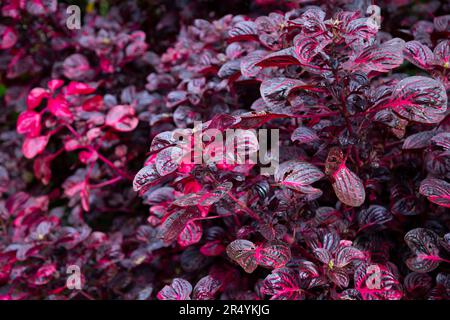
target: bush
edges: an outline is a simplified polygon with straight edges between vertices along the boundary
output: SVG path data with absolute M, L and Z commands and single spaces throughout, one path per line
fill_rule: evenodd
M 380 1 L 370 7 L 359 1 L 276 2 L 272 1 L 237 2 L 231 11 L 213 1 L 169 4 L 164 1 L 100 1 L 99 6 L 77 2 L 86 11 L 80 31 L 66 28 L 66 3 L 54 1 L 7 1 L 1 6 L 0 47 L 2 100 L 0 166 L 0 294 L 3 299 L 352 299 L 447 299 L 450 294 L 450 183 L 450 119 L 447 107 L 450 84 L 450 23 L 449 6 L 438 2 L 419 4 L 413 1 Z M 68 268 L 75 266 L 81 270 L 81 289 L 72 290 Z M 260 155 L 258 162 L 234 158 L 242 150 Z M 262 132 L 276 132 L 269 146 L 263 149 Z M 235 129 L 237 140 L 224 140 Z M 267 170 L 268 164 L 278 164 L 273 172 Z M 192 159 L 191 149 L 200 150 Z

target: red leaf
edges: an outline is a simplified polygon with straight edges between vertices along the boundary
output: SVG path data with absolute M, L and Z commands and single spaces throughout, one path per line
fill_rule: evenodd
M 2 25 L 0 25 L 0 50 L 3 50 L 8 49 L 12 47 L 17 43 L 18 37 L 16 32 L 13 28 Z
M 133 131 L 137 127 L 139 120 L 135 115 L 135 111 L 133 107 L 128 105 L 119 105 L 110 109 L 106 117 L 106 125 L 107 125 L 121 132 L 126 132 Z
M 178 242 L 181 246 L 185 247 L 199 242 L 202 236 L 202 232 L 203 232 L 202 226 L 200 222 L 192 221 L 188 223 L 187 223 L 183 230 L 181 232 L 178 236 Z
M 405 44 L 404 51 L 405 59 L 417 66 L 423 69 L 430 69 L 433 67 L 434 55 L 432 51 L 426 46 L 422 44 L 418 41 L 410 41 Z
M 256 65 L 262 67 L 271 67 L 275 66 L 278 67 L 282 67 L 292 65 L 298 65 L 299 61 L 297 60 L 294 47 L 290 47 L 285 49 L 271 53 L 271 54 L 267 55 L 259 61 Z
M 255 23 L 251 21 L 242 21 L 240 22 L 239 22 L 229 31 L 230 41 L 238 41 L 256 39 L 256 35 L 258 34 L 257 27 Z
M 440 179 L 434 178 L 427 178 L 421 182 L 419 192 L 428 198 L 428 200 L 438 205 L 445 207 L 450 208 L 450 183 Z
M 145 187 L 151 184 L 157 183 L 159 180 L 160 176 L 156 170 L 155 164 L 151 164 L 146 166 L 139 171 L 134 178 L 133 183 L 133 187 L 134 191 L 139 191 Z
M 438 235 L 431 230 L 423 228 L 418 228 L 411 230 L 405 235 L 404 239 L 408 246 L 413 252 L 414 256 L 406 260 L 406 263 L 409 269 L 413 271 L 422 273 L 431 271 L 438 267 L 441 259 L 439 256 L 439 249 L 437 245 L 438 241 Z
M 439 122 L 444 118 L 447 107 L 447 97 L 445 89 L 441 83 L 433 79 L 420 76 L 412 76 L 404 79 L 397 83 L 393 91 L 390 102 L 383 108 L 392 107 L 394 111 L 403 117 L 409 120 L 424 123 L 435 123 Z
M 270 78 L 262 82 L 260 89 L 261 96 L 267 105 L 271 108 L 279 108 L 285 106 L 287 98 L 293 89 L 305 87 L 305 83 L 300 80 L 279 77 L 277 78 Z
M 71 81 L 66 88 L 66 94 L 69 95 L 84 95 L 89 94 L 95 92 L 96 88 L 92 87 L 87 84 L 81 82 L 77 82 Z
M 262 285 L 261 292 L 262 294 L 271 295 L 271 300 L 302 300 L 306 297 L 302 288 L 302 283 L 297 272 L 291 269 L 287 268 L 280 268 L 272 271 L 272 273 L 265 278 Z
M 303 143 L 308 144 L 315 141 L 319 140 L 319 138 L 315 132 L 307 127 L 301 126 L 294 130 L 294 131 L 291 136 L 291 139 L 293 142 L 298 141 L 299 143 Z
M 402 149 L 406 150 L 409 149 L 419 149 L 426 148 L 429 144 L 432 137 L 436 135 L 436 132 L 431 130 L 432 131 L 425 131 L 414 134 L 405 139 L 404 143 L 403 144 Z
M 255 252 L 255 257 L 258 264 L 263 267 L 272 268 L 278 268 L 282 267 L 290 260 L 291 256 L 291 252 L 289 247 L 285 244 L 281 242 L 273 242 L 271 243 L 267 243 L 262 246 L 257 248 Z
M 220 240 L 214 240 L 216 241 L 211 241 L 204 244 L 200 249 L 200 251 L 203 255 L 208 256 L 218 256 L 222 254 L 222 253 L 225 249 L 226 248 L 222 245 Z
M 19 115 L 17 123 L 17 131 L 19 134 L 23 134 L 28 136 L 29 137 L 35 137 L 39 135 L 40 133 L 41 127 L 40 123 L 41 117 L 39 113 L 32 111 L 24 111 Z
M 157 297 L 160 300 L 190 300 L 190 295 L 192 291 L 192 285 L 187 281 L 183 279 L 179 278 L 175 278 L 170 286 L 166 285 L 162 290 L 158 292 Z
M 343 68 L 349 70 L 356 70 L 368 73 L 371 71 L 383 72 L 387 72 L 399 66 L 403 63 L 403 53 L 404 41 L 398 38 L 395 38 L 380 45 L 375 45 L 368 47 L 343 64 Z
M 43 88 L 33 88 L 28 95 L 27 100 L 27 105 L 28 109 L 34 109 L 38 106 L 39 106 L 42 100 L 42 99 L 50 97 L 49 96 L 49 91 Z
M 50 112 L 54 115 L 59 118 L 63 118 L 72 119 L 73 117 L 69 107 L 69 103 L 66 100 L 62 95 L 59 95 L 54 98 L 50 98 L 48 101 L 48 105 L 47 106 Z
M 308 186 L 324 177 L 323 172 L 313 165 L 306 162 L 292 160 L 283 163 L 276 169 L 275 176 L 275 181 L 292 189 L 305 193 L 311 193 L 315 191 L 321 191 Z
M 258 264 L 254 255 L 255 249 L 256 251 L 256 247 L 251 241 L 239 239 L 232 242 L 228 245 L 226 250 L 229 257 L 240 265 L 247 273 L 251 273 L 257 268 Z
M 25 138 L 25 139 L 22 146 L 22 152 L 26 158 L 31 159 L 42 152 L 43 152 L 49 140 L 49 136 L 38 136 L 33 138 L 29 137 Z
M 351 171 L 344 164 L 333 174 L 334 182 L 332 186 L 339 200 L 345 204 L 350 206 L 357 207 L 361 206 L 365 200 L 365 191 L 364 186 L 360 178 L 356 174 Z

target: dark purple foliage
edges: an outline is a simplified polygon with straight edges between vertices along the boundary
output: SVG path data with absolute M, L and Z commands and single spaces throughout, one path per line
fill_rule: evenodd
M 76 1 L 84 13 L 80 31 L 66 28 L 66 1 L 6 0 L 0 4 L 0 178 L 0 299 L 130 299 L 189 300 L 236 299 L 351 300 L 450 299 L 450 131 L 449 102 L 450 80 L 450 5 L 436 1 L 374 1 L 378 7 L 368 7 L 370 1 L 275 1 L 267 0 L 218 2 L 214 1 L 102 1 L 98 4 Z M 240 151 L 261 152 L 258 129 L 278 129 L 280 151 L 274 175 L 262 174 L 263 162 L 226 162 Z M 81 290 L 70 288 L 68 267 L 79 266 Z M 241 140 L 222 143 L 210 132 L 224 134 L 239 128 Z M 185 156 L 185 149 L 202 146 L 201 163 Z M 276 156 L 266 152 L 268 160 Z

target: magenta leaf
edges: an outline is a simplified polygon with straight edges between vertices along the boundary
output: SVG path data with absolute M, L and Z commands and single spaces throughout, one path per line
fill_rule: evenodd
M 406 150 L 411 149 L 419 149 L 426 148 L 430 143 L 431 138 L 436 135 L 436 131 L 423 131 L 412 135 L 405 139 L 404 143 L 403 144 L 402 149 Z
M 354 279 L 355 287 L 361 296 L 363 300 L 397 300 L 401 299 L 403 294 L 398 281 L 392 272 L 385 266 L 378 264 L 361 263 L 356 269 L 354 275 Z
M 440 179 L 434 178 L 427 178 L 421 182 L 419 192 L 428 198 L 428 200 L 438 205 L 445 207 L 450 208 L 450 183 Z
M 448 40 L 444 40 L 437 44 L 433 52 L 434 54 L 434 64 L 443 67 L 447 69 L 450 67 L 450 41 Z
M 309 65 L 316 55 L 323 51 L 326 46 L 331 43 L 331 40 L 325 39 L 320 39 L 312 37 L 305 37 L 302 35 L 298 35 L 294 40 L 295 53 L 295 57 L 301 64 L 305 65 Z
M 255 257 L 258 264 L 263 267 L 272 268 L 278 268 L 282 267 L 290 260 L 291 256 L 291 252 L 289 247 L 285 244 L 281 242 L 269 242 L 260 247 L 257 248 L 255 252 Z
M 32 111 L 23 111 L 19 116 L 17 122 L 17 131 L 19 134 L 23 134 L 28 136 L 29 137 L 35 137 L 39 135 L 40 134 L 41 126 L 40 122 L 41 120 L 41 116 L 39 113 Z
M 89 62 L 85 56 L 81 54 L 76 53 L 69 56 L 64 60 L 63 65 L 63 73 L 67 78 L 72 80 L 81 81 L 89 79 L 93 76 L 94 70 L 90 66 Z
M 332 185 L 338 199 L 345 204 L 350 206 L 357 207 L 361 206 L 365 200 L 365 190 L 364 185 L 360 178 L 356 174 L 351 171 L 343 164 L 339 168 L 333 175 L 334 181 Z
M 160 176 L 164 176 L 176 171 L 181 161 L 183 155 L 183 151 L 181 148 L 173 146 L 175 147 L 169 147 L 162 150 L 157 154 L 155 165 L 156 169 Z
M 256 248 L 255 244 L 247 240 L 239 239 L 235 240 L 228 245 L 226 249 L 227 254 L 231 259 L 237 263 L 243 268 L 246 273 L 251 273 L 257 268 L 258 264 L 256 259 L 254 255 Z
M 219 291 L 222 287 L 223 283 L 218 279 L 217 279 L 210 275 L 209 275 L 200 279 L 195 286 L 193 292 L 193 299 L 198 300 L 213 300 Z
M 358 222 L 361 230 L 370 227 L 384 224 L 392 220 L 392 215 L 385 207 L 378 205 L 370 205 L 369 208 L 361 210 L 358 215 Z
M 160 176 L 158 173 L 154 164 L 149 164 L 141 169 L 135 176 L 133 182 L 133 187 L 134 191 L 139 191 L 145 187 L 151 184 L 157 183 L 159 180 Z
M 431 69 L 433 66 L 434 58 L 434 54 L 429 48 L 418 41 L 410 41 L 405 44 L 404 51 L 405 59 L 422 69 Z
M 162 289 L 158 292 L 157 297 L 160 300 L 190 300 L 190 295 L 192 291 L 192 285 L 187 281 L 183 279 L 179 278 L 174 278 L 170 286 L 167 285 Z
M 106 117 L 106 125 L 110 126 L 118 131 L 125 132 L 133 131 L 137 126 L 139 121 L 135 114 L 134 108 L 132 106 L 124 105 L 119 105 L 110 109 Z
M 363 252 L 356 248 L 351 246 L 345 246 L 339 248 L 336 255 L 336 260 L 333 264 L 338 268 L 342 268 L 346 266 L 352 262 L 356 260 L 364 260 L 365 256 Z
M 260 90 L 261 96 L 267 105 L 272 108 L 279 108 L 285 106 L 287 98 L 292 90 L 297 88 L 301 88 L 305 86 L 304 82 L 300 80 L 285 78 L 270 78 L 263 81 L 261 85 Z
M 241 63 L 240 64 L 240 70 L 243 76 L 248 77 L 254 77 L 258 74 L 261 69 L 261 67 L 257 64 L 267 55 L 267 51 L 261 50 L 257 50 L 252 52 L 242 59 Z
M 56 268 L 56 264 L 47 264 L 39 268 L 33 278 L 29 280 L 35 285 L 38 286 L 42 286 L 48 284 L 57 271 Z
M 450 150 L 450 132 L 441 132 L 443 133 L 436 134 L 431 140 L 432 144 L 440 147 L 447 151 L 448 150 Z
M 31 159 L 35 157 L 37 155 L 43 152 L 45 149 L 49 140 L 49 136 L 45 136 L 29 137 L 25 138 L 25 139 L 22 146 L 22 152 L 26 158 Z
M 407 275 L 404 280 L 404 286 L 406 291 L 411 294 L 415 295 L 420 296 L 427 293 L 431 288 L 433 284 L 433 280 L 431 276 L 426 273 L 424 273 L 412 272 Z
M 4 50 L 13 47 L 16 43 L 18 39 L 18 36 L 16 32 L 13 28 L 2 25 L 0 25 L 0 50 Z
M 413 271 L 422 273 L 431 271 L 438 267 L 441 259 L 439 256 L 438 239 L 438 235 L 432 231 L 424 228 L 418 228 L 411 230 L 405 235 L 404 239 L 408 246 L 413 252 L 413 257 L 407 259 L 406 263 L 409 269 Z
M 178 210 L 165 218 L 163 222 L 160 226 L 158 232 L 158 237 L 166 243 L 170 243 L 176 239 L 185 228 L 188 223 L 191 219 L 199 217 L 200 213 L 198 211 L 188 210 Z M 193 235 L 198 238 L 198 233 L 197 235 Z M 180 237 L 187 236 L 185 235 Z
M 372 71 L 383 72 L 387 72 L 399 66 L 403 63 L 403 53 L 404 41 L 398 38 L 396 38 L 379 45 L 374 45 L 363 50 L 344 64 L 343 67 L 348 70 L 358 70 L 367 73 Z
M 27 100 L 27 105 L 28 109 L 34 109 L 38 106 L 39 106 L 42 100 L 43 99 L 49 97 L 49 91 L 43 88 L 33 88 L 28 95 Z
M 55 116 L 59 118 L 67 119 L 71 119 L 74 117 L 73 116 L 70 110 L 68 101 L 61 95 L 59 95 L 54 98 L 50 98 L 48 101 L 48 105 L 47 106 L 50 112 Z
M 293 270 L 289 268 L 281 268 L 273 270 L 271 274 L 266 277 L 263 282 L 261 289 L 261 293 L 263 294 L 272 296 L 270 300 L 304 300 L 305 294 L 303 287 L 304 286 L 300 278 L 298 273 Z
M 291 136 L 291 140 L 294 142 L 297 141 L 300 143 L 308 144 L 319 140 L 319 138 L 315 132 L 313 130 L 303 126 L 301 126 L 294 130 L 294 131 Z
M 409 120 L 424 123 L 436 123 L 442 120 L 447 109 L 447 96 L 443 85 L 439 82 L 433 79 L 420 76 L 415 76 L 413 77 L 408 77 L 397 83 L 392 94 L 391 100 L 386 107 L 392 107 L 393 110 L 401 116 Z
M 181 246 L 185 247 L 199 242 L 202 236 L 202 232 L 203 232 L 202 226 L 200 222 L 192 221 L 188 223 L 187 223 L 183 230 L 181 232 L 178 236 L 178 242 Z
M 323 172 L 313 165 L 306 162 L 301 162 L 292 160 L 287 162 L 282 163 L 277 169 L 275 173 L 275 180 L 281 184 L 295 190 L 305 193 L 320 193 L 320 190 L 310 187 L 310 183 L 311 184 L 323 178 L 324 176 Z

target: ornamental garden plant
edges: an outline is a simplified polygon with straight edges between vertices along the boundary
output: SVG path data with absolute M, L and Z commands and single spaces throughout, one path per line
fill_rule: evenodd
M 446 300 L 450 298 L 450 122 L 449 110 L 450 74 L 450 5 L 440 1 L 369 1 L 347 0 L 325 1 L 231 1 L 227 6 L 211 1 L 174 2 L 162 0 L 108 1 L 4 0 L 0 6 L 0 192 L 0 299 L 21 299 L 240 300 Z M 67 22 L 74 5 L 81 10 L 79 27 L 71 28 Z M 239 158 L 242 153 L 258 153 L 257 162 Z M 265 146 L 260 132 L 276 133 Z M 236 132 L 235 139 L 227 140 L 229 132 Z

